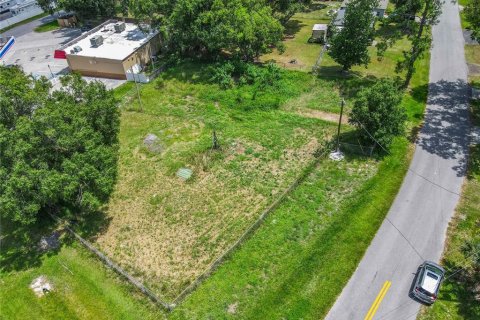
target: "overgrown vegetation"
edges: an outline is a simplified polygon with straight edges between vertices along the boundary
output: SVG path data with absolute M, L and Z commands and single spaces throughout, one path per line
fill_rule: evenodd
M 251 69 L 247 74 L 266 79 L 251 81 L 248 76 L 240 85 L 241 77 L 228 73 L 226 78 L 236 83 L 224 90 L 212 78 L 212 64 L 195 62 L 182 64 L 167 71 L 155 82 L 144 86 L 140 92 L 144 111 L 140 111 L 135 91 L 128 91 L 122 113 L 120 139 L 119 182 L 106 210 L 108 223 L 103 226 L 104 232 L 97 233 L 97 244 L 115 260 L 142 279 L 162 296 L 171 300 L 197 276 L 247 228 L 259 215 L 300 173 L 306 165 L 312 161 L 315 151 L 331 137 L 335 127 L 318 119 L 306 118 L 298 114 L 280 110 L 283 104 L 313 87 L 327 91 L 313 76 L 305 73 L 281 70 L 273 65 L 264 67 L 246 66 Z M 163 150 L 159 153 L 149 152 L 143 145 L 143 139 L 150 133 L 156 135 Z M 180 168 L 193 169 L 193 178 L 185 182 L 175 175 Z M 212 150 L 212 135 L 215 129 L 221 150 Z
M 465 19 L 469 24 L 469 28 L 470 28 L 472 32 L 471 36 L 478 41 L 480 41 L 480 0 L 469 0 L 464 10 L 464 15 Z
M 108 198 L 116 181 L 117 137 L 119 126 L 119 114 L 113 94 L 106 90 L 103 84 L 96 82 L 88 84 L 77 75 L 64 77 L 62 81 L 63 89 L 50 94 L 51 84 L 44 78 L 37 80 L 27 76 L 17 67 L 0 67 L 0 181 L 0 209 L 3 224 L 7 222 L 16 226 L 15 231 L 8 236 L 18 237 L 13 248 L 2 247 L 2 261 L 23 250 L 27 255 L 34 248 L 28 241 L 32 233 L 27 228 L 52 213 L 70 218 L 97 210 Z

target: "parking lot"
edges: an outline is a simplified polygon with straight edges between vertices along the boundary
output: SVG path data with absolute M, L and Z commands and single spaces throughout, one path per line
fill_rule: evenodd
M 63 28 L 52 31 L 40 33 L 33 31 L 35 27 L 44 23 L 51 21 L 53 17 L 45 17 L 40 19 L 18 27 L 4 33 L 5 36 L 13 35 L 17 39 L 14 45 L 6 55 L 0 62 L 6 65 L 18 65 L 22 67 L 25 72 L 31 74 L 35 77 L 44 76 L 52 80 L 54 87 L 58 86 L 58 82 L 56 78 L 69 72 L 67 60 L 59 59 L 54 59 L 54 51 L 73 39 L 81 35 L 80 29 L 72 28 Z M 102 82 L 110 89 L 114 88 L 125 82 L 124 80 L 117 80 L 86 77 L 87 81 L 98 80 Z

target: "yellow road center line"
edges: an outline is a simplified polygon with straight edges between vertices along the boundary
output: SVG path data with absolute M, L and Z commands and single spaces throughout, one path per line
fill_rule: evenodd
M 379 307 L 380 304 L 385 296 L 391 285 L 391 281 L 386 281 L 383 286 L 373 303 L 364 319 L 365 320 L 372 320 Z

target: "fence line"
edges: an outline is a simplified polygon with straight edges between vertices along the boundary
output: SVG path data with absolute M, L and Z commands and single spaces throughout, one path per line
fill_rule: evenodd
M 264 210 L 257 220 L 241 235 L 237 241 L 226 250 L 212 263 L 207 267 L 203 273 L 199 276 L 176 297 L 171 304 L 161 299 L 154 293 L 139 281 L 114 262 L 88 241 L 83 238 L 67 225 L 65 225 L 65 229 L 70 233 L 85 247 L 91 252 L 95 254 L 105 265 L 126 279 L 134 286 L 154 302 L 160 305 L 168 311 L 172 311 L 180 303 L 192 292 L 222 264 L 226 258 L 246 241 L 250 237 L 253 232 L 257 230 L 270 213 L 277 209 L 284 199 L 304 181 L 319 164 L 321 161 L 331 149 L 329 144 L 317 150 L 314 160 L 306 167 L 300 175 L 288 188 L 284 190 L 278 198 Z M 61 219 L 54 215 L 50 214 L 55 220 L 61 223 Z
M 239 239 L 222 254 L 211 264 L 207 267 L 203 273 L 198 277 L 173 300 L 172 307 L 175 308 L 180 303 L 192 292 L 207 278 L 211 275 L 226 258 L 247 240 L 254 231 L 257 230 L 269 214 L 276 209 L 287 196 L 301 183 L 310 175 L 313 169 L 317 167 L 320 162 L 330 150 L 326 145 L 323 150 L 319 149 L 315 158 L 303 171 L 300 175 L 268 208 L 264 210 L 258 219 L 241 235 Z
M 67 224 L 64 228 L 73 235 L 81 244 L 98 257 L 103 261 L 105 265 L 113 270 L 125 278 L 134 286 L 147 296 L 154 302 L 160 305 L 169 311 L 173 310 L 172 305 L 166 302 L 161 299 L 139 281 L 110 259 L 88 241 L 83 238 L 69 227 Z M 52 217 L 59 222 L 62 222 L 61 219 L 56 216 L 51 214 Z

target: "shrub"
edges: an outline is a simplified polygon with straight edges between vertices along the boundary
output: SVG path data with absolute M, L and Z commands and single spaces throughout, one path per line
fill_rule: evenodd
M 359 92 L 358 97 L 351 112 L 349 122 L 358 128 L 361 136 L 364 141 L 377 142 L 385 148 L 389 147 L 394 137 L 404 133 L 405 122 L 407 118 L 405 108 L 400 105 L 402 98 L 402 93 L 395 82 L 389 79 L 383 79 L 376 82 L 372 87 L 363 89 Z

